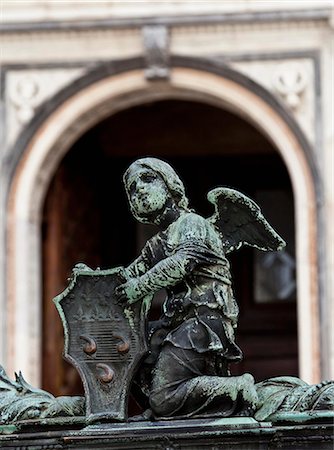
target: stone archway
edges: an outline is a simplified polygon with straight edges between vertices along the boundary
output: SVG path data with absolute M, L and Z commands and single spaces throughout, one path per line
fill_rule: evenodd
M 197 100 L 229 109 L 250 122 L 272 142 L 279 152 L 287 167 L 291 178 L 295 199 L 297 241 L 298 324 L 300 376 L 307 381 L 316 382 L 320 377 L 319 327 L 318 306 L 317 220 L 315 180 L 316 174 L 309 149 L 301 133 L 289 116 L 270 94 L 242 75 L 224 67 L 219 67 L 202 60 L 174 58 L 169 80 L 149 82 L 145 79 L 142 60 L 125 61 L 116 67 L 101 67 L 59 95 L 50 111 L 41 111 L 33 128 L 23 136 L 17 146 L 17 164 L 13 163 L 13 175 L 8 195 L 8 213 L 7 234 L 8 250 L 7 285 L 8 306 L 7 311 L 8 358 L 7 367 L 9 371 L 22 369 L 30 382 L 38 385 L 40 381 L 41 315 L 40 220 L 42 205 L 50 180 L 58 164 L 73 142 L 89 128 L 104 118 L 120 110 L 149 101 L 168 98 Z

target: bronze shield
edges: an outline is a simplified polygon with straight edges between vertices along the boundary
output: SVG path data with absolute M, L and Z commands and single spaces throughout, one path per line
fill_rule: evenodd
M 54 299 L 57 308 L 62 320 L 65 335 L 64 358 L 76 367 L 82 379 L 86 398 L 86 413 L 88 422 L 104 420 L 117 420 L 122 421 L 127 419 L 127 408 L 130 385 L 140 362 L 147 351 L 144 302 L 138 302 L 132 305 L 117 302 L 114 293 L 115 287 L 125 282 L 125 273 L 122 267 L 109 270 L 92 270 L 81 264 L 75 268 L 68 288 Z

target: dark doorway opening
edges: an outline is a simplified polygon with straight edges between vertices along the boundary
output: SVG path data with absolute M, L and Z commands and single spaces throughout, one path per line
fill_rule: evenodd
M 183 179 L 191 205 L 197 212 L 208 218 L 213 212 L 206 198 L 207 192 L 216 186 L 228 186 L 239 190 L 257 201 L 270 222 L 288 243 L 284 257 L 275 255 L 265 260 L 252 249 L 241 250 L 231 255 L 232 272 L 236 297 L 240 307 L 240 317 L 236 340 L 244 352 L 244 361 L 232 367 L 233 374 L 251 372 L 258 381 L 278 375 L 298 375 L 295 273 L 294 264 L 294 218 L 292 189 L 286 167 L 275 149 L 267 139 L 251 125 L 232 113 L 206 104 L 187 101 L 166 100 L 142 105 L 120 112 L 98 124 L 79 139 L 63 159 L 52 181 L 46 198 L 43 219 L 43 387 L 57 395 L 80 394 L 81 383 L 75 370 L 62 360 L 63 334 L 61 323 L 51 299 L 65 288 L 72 268 L 77 262 L 83 262 L 92 267 L 108 268 L 128 264 L 136 257 L 141 246 L 152 231 L 143 225 L 138 225 L 131 216 L 122 183 L 122 175 L 132 161 L 141 156 L 156 156 L 169 162 Z M 159 314 L 159 300 L 152 314 Z

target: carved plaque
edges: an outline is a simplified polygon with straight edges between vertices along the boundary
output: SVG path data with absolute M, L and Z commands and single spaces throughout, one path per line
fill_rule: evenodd
M 131 382 L 140 361 L 147 351 L 145 332 L 145 312 L 142 307 L 143 301 L 130 305 L 117 303 L 114 293 L 115 288 L 126 281 L 123 268 L 117 268 L 103 271 L 99 270 L 94 271 L 81 264 L 74 268 L 70 284 L 66 290 L 54 299 L 57 308 L 62 320 L 65 336 L 64 358 L 76 367 L 82 379 L 84 387 L 86 400 L 86 413 L 88 422 L 115 420 L 123 421 L 127 419 L 127 408 L 129 391 Z

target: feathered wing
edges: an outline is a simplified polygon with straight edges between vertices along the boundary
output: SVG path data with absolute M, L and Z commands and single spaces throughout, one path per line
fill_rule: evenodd
M 270 225 L 263 215 L 258 205 L 245 195 L 233 189 L 220 187 L 210 191 L 207 196 L 208 200 L 214 205 L 215 209 L 213 216 L 208 219 L 218 230 L 221 235 L 226 254 L 245 245 L 251 246 L 266 251 L 273 251 L 280 250 L 286 246 L 285 242 Z

